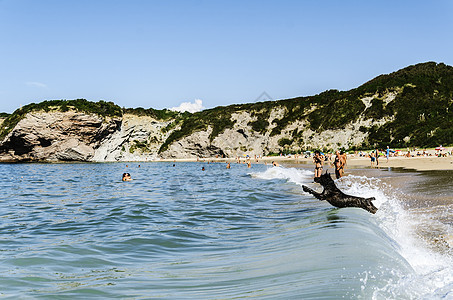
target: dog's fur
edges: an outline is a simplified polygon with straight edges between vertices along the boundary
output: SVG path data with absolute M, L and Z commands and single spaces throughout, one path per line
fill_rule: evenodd
M 321 184 L 324 188 L 321 194 L 308 187 L 304 185 L 302 187 L 304 191 L 311 194 L 320 200 L 325 200 L 334 206 L 339 208 L 350 207 L 355 207 L 362 208 L 373 214 L 378 210 L 371 201 L 375 200 L 374 196 L 370 198 L 365 198 L 348 195 L 342 192 L 336 185 L 330 174 L 327 172 L 314 180 Z

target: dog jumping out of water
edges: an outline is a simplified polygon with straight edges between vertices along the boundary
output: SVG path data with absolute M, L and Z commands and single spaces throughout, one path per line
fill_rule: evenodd
M 326 170 L 326 173 L 315 179 L 316 182 L 321 184 L 325 189 L 320 193 L 319 193 L 308 187 L 304 185 L 302 187 L 304 191 L 311 194 L 320 200 L 325 200 L 334 206 L 339 208 L 350 207 L 356 207 L 364 209 L 373 214 L 375 214 L 378 209 L 370 202 L 376 199 L 374 197 L 366 198 L 348 195 L 342 192 L 336 185 L 330 174 Z

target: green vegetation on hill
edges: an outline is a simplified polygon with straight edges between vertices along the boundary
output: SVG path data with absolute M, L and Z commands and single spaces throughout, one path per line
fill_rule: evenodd
M 348 92 L 340 92 L 336 90 L 329 90 L 318 95 L 309 97 L 301 97 L 292 99 L 252 103 L 222 107 L 217 107 L 187 116 L 182 121 L 181 129 L 172 132 L 160 149 L 161 152 L 165 151 L 170 144 L 197 131 L 206 130 L 210 124 L 213 129 L 210 138 L 211 141 L 219 134 L 223 132 L 226 128 L 232 128 L 235 122 L 231 120 L 232 113 L 239 113 L 245 110 L 257 119 L 248 123 L 254 131 L 264 134 L 268 129 L 270 125 L 268 121 L 271 111 L 276 108 L 284 109 L 285 113 L 281 119 L 277 119 L 273 121 L 275 126 L 270 133 L 270 137 L 280 134 L 285 127 L 296 120 L 306 120 L 310 125 L 310 129 L 318 131 L 329 129 L 334 129 L 343 127 L 348 123 L 356 120 L 361 112 L 365 109 L 365 105 L 355 94 Z M 302 130 L 292 137 L 297 138 L 302 134 Z M 311 110 L 312 106 L 317 109 Z
M 279 140 L 278 144 L 288 150 L 300 144 L 304 130 L 308 128 L 315 132 L 333 129 L 342 129 L 360 119 L 372 120 L 371 125 L 361 126 L 359 130 L 369 135 L 362 145 L 350 145 L 350 147 L 367 148 L 377 147 L 384 148 L 388 145 L 392 147 L 401 147 L 414 146 L 425 147 L 442 145 L 453 145 L 453 67 L 440 63 L 428 62 L 411 66 L 387 75 L 381 75 L 352 90 L 347 91 L 329 90 L 314 96 L 272 101 L 218 107 L 191 114 L 174 112 L 166 109 L 160 110 L 139 108 L 131 109 L 122 109 L 113 103 L 101 101 L 95 103 L 82 99 L 68 101 L 64 100 L 47 101 L 37 104 L 30 104 L 7 116 L 0 129 L 0 140 L 8 133 L 26 113 L 35 110 L 51 111 L 56 109 L 63 111 L 74 109 L 81 111 L 96 113 L 103 116 L 121 116 L 124 112 L 141 116 L 151 116 L 157 119 L 171 121 L 164 131 L 173 130 L 158 152 L 163 152 L 174 142 L 195 132 L 212 128 L 209 138 L 211 142 L 227 128 L 232 128 L 236 122 L 231 118 L 234 113 L 248 112 L 253 119 L 247 124 L 258 133 L 273 136 L 279 135 L 287 126 L 296 121 L 304 122 L 304 128 L 297 128 Z M 281 117 L 269 122 L 270 114 L 277 109 L 282 112 Z M 366 97 L 369 101 L 368 108 L 362 100 Z M 386 120 L 386 122 L 375 122 L 380 120 Z M 144 145 L 137 144 L 138 149 Z
M 244 111 L 248 111 L 256 120 L 248 122 L 252 129 L 262 134 L 266 133 L 270 125 L 268 121 L 271 111 L 277 108 L 283 109 L 285 113 L 282 118 L 273 120 L 274 127 L 270 133 L 270 137 L 277 135 L 290 124 L 296 121 L 306 121 L 310 129 L 316 132 L 331 129 L 341 129 L 360 118 L 379 120 L 387 117 L 390 121 L 381 126 L 375 124 L 370 127 L 361 127 L 361 131 L 369 133 L 368 139 L 361 145 L 350 145 L 361 147 L 384 147 L 388 145 L 395 147 L 418 146 L 435 146 L 441 144 L 453 144 L 453 67 L 441 63 L 429 62 L 411 66 L 390 74 L 379 76 L 356 88 L 349 91 L 329 90 L 314 96 L 295 98 L 291 99 L 220 107 L 194 114 L 184 118 L 180 129 L 173 132 L 159 151 L 164 151 L 173 142 L 200 130 L 206 130 L 209 125 L 213 126 L 213 131 L 210 136 L 211 141 L 220 133 L 235 124 L 230 119 L 232 113 Z M 301 138 L 303 130 L 294 130 L 291 139 L 282 140 L 281 144 L 289 145 Z M 393 92 L 397 97 L 387 104 L 383 100 Z M 367 108 L 361 99 L 365 97 L 371 97 L 371 106 Z
M 374 108 L 374 118 L 389 116 L 393 116 L 394 120 L 380 127 L 375 125 L 369 129 L 370 137 L 365 145 L 378 145 L 382 146 L 389 144 L 394 147 L 417 146 L 423 147 L 453 144 L 453 67 L 431 62 L 408 67 L 388 75 L 379 76 L 358 88 L 369 91 L 373 91 L 383 94 L 387 89 L 398 87 L 402 89 L 395 99 L 386 106 Z
M 310 129 L 320 132 L 322 130 L 343 128 L 347 124 L 356 120 L 366 107 L 356 94 L 349 92 L 342 92 L 335 90 L 329 90 L 317 95 L 308 97 L 302 97 L 286 100 L 276 101 L 280 106 L 285 108 L 286 113 L 282 118 L 272 121 L 276 125 L 269 135 L 274 136 L 280 134 L 283 129 L 291 123 L 300 120 L 305 120 L 309 125 Z
M 180 116 L 181 115 L 187 116 L 191 113 L 187 113 L 187 112 L 182 114 L 179 112 L 172 111 L 168 109 L 165 109 L 159 110 L 151 108 L 145 109 L 141 107 L 137 107 L 139 108 L 123 108 L 123 113 L 131 114 L 139 116 L 149 116 L 159 120 L 167 120 L 176 118 Z
M 180 129 L 173 131 L 159 149 L 159 153 L 165 151 L 171 143 L 191 134 L 198 131 L 207 130 L 211 125 L 212 131 L 209 137 L 211 142 L 218 134 L 223 132 L 225 129 L 233 127 L 234 123 L 231 119 L 231 114 L 238 110 L 234 104 L 230 106 L 213 108 L 191 114 L 185 113 L 176 119 L 174 123 L 169 125 L 171 127 L 175 126 L 175 124 L 179 125 Z
M 10 114 L 2 112 L 0 114 L 0 118 L 7 118 Z
M 270 101 L 266 102 L 260 102 L 237 105 L 221 106 L 191 114 L 187 113 L 179 117 L 171 124 L 167 130 L 176 126 L 179 125 L 179 129 L 172 132 L 163 144 L 159 150 L 159 154 L 167 149 L 173 142 L 181 139 L 197 131 L 207 130 L 210 125 L 212 131 L 209 137 L 211 142 L 220 134 L 224 132 L 226 128 L 232 128 L 236 122 L 230 119 L 233 113 L 239 113 L 243 111 L 249 111 L 258 119 L 249 123 L 254 130 L 264 133 L 267 129 L 268 123 L 266 120 L 269 116 L 271 109 L 276 106 L 275 102 Z
M 92 113 L 107 117 L 118 117 L 122 116 L 122 111 L 120 107 L 114 103 L 105 101 L 93 102 L 82 99 L 75 100 L 55 100 L 45 101 L 38 103 L 32 103 L 18 109 L 6 118 L 2 124 L 0 130 L 0 140 L 2 140 L 17 124 L 20 120 L 24 118 L 27 113 L 34 111 L 45 111 L 47 112 L 56 110 L 64 112 L 73 109 L 81 112 Z

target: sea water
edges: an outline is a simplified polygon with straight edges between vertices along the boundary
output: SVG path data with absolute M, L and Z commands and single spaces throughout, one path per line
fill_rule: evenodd
M 11 299 L 254 299 L 453 299 L 453 221 L 452 172 L 420 173 L 395 170 L 354 170 L 347 176 L 337 181 L 337 185 L 347 193 L 365 197 L 376 197 L 374 203 L 379 209 L 375 216 L 359 208 L 337 209 L 301 191 L 302 184 L 321 189 L 314 181 L 311 169 L 255 165 L 233 164 L 230 170 L 222 163 L 161 163 L 46 164 L 0 164 L 0 298 Z M 130 172 L 134 181 L 121 182 L 122 172 Z

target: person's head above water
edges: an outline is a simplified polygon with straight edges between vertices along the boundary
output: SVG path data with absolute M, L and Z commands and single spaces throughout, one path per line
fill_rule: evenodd
M 132 180 L 131 175 L 128 173 L 123 173 L 122 180 L 123 181 L 128 181 Z

